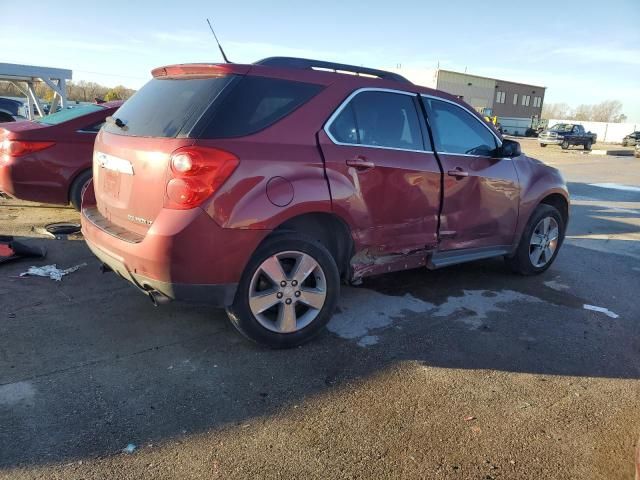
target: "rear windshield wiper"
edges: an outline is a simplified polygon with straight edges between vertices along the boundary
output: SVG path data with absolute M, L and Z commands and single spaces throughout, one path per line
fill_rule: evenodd
M 106 122 L 107 122 L 114 125 L 119 128 L 125 131 L 127 130 L 127 127 L 125 123 L 119 118 L 113 116 L 109 116 L 106 118 Z

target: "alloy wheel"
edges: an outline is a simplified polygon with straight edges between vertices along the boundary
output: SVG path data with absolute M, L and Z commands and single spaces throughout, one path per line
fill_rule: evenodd
M 252 277 L 249 289 L 249 308 L 256 319 L 264 328 L 277 333 L 293 333 L 303 329 L 311 323 L 317 317 L 325 303 L 327 295 L 327 284 L 325 274 L 318 262 L 307 253 L 296 251 L 284 251 L 271 256 L 264 260 L 256 270 Z
M 537 268 L 544 267 L 552 258 L 558 246 L 559 236 L 559 227 L 557 221 L 552 217 L 545 217 L 537 224 L 533 231 L 530 241 L 529 255 L 532 265 Z

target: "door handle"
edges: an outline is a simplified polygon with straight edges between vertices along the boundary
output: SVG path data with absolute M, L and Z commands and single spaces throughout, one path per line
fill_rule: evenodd
M 358 156 L 351 159 L 347 159 L 346 162 L 347 165 L 355 168 L 360 171 L 368 170 L 375 167 L 375 163 L 366 159 L 367 158 L 362 156 Z
M 459 179 L 470 176 L 468 175 L 470 174 L 466 171 L 462 170 L 462 168 L 458 167 L 454 168 L 456 169 L 450 170 L 448 171 L 448 175 L 451 176 L 455 177 Z

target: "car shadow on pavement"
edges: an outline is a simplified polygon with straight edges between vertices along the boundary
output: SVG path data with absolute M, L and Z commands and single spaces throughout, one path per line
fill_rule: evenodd
M 0 467 L 47 464 L 118 453 L 127 443 L 146 444 L 232 426 L 281 412 L 309 398 L 371 376 L 397 362 L 414 361 L 431 367 L 528 373 L 540 377 L 552 375 L 640 379 L 640 328 L 637 321 L 638 273 L 626 257 L 567 244 L 550 270 L 537 278 L 512 275 L 501 260 L 489 260 L 431 272 L 416 270 L 367 279 L 360 288 L 344 287 L 340 307 L 328 330 L 306 346 L 290 350 L 270 350 L 253 345 L 235 333 L 222 311 L 176 303 L 157 308 L 114 274 L 100 275 L 97 262 L 82 242 L 47 242 L 50 257 L 36 264 L 57 263 L 65 267 L 85 262 L 89 265 L 57 283 L 46 279 L 17 277 L 30 263 L 21 262 L 2 267 L 0 281 L 0 440 Z M 582 308 L 585 303 L 609 307 L 620 316 L 616 319 Z M 338 328 L 351 320 L 358 328 Z M 571 224 L 574 232 L 580 232 L 583 226 Z

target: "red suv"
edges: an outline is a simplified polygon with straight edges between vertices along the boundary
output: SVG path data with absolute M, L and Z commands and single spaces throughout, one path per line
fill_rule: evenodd
M 519 144 L 503 138 L 463 101 L 445 93 L 414 85 L 399 75 L 372 69 L 312 60 L 276 57 L 253 64 L 187 64 L 154 69 L 153 79 L 124 104 L 95 140 L 93 184 L 83 196 L 82 225 L 88 245 L 104 264 L 148 294 L 155 303 L 169 299 L 203 301 L 226 308 L 235 327 L 253 341 L 277 347 L 290 347 L 307 341 L 328 323 L 337 301 L 341 282 L 359 283 L 366 276 L 419 267 L 431 269 L 502 255 L 514 271 L 524 274 L 542 273 L 552 264 L 561 245 L 568 219 L 569 194 L 559 171 L 521 154 Z

